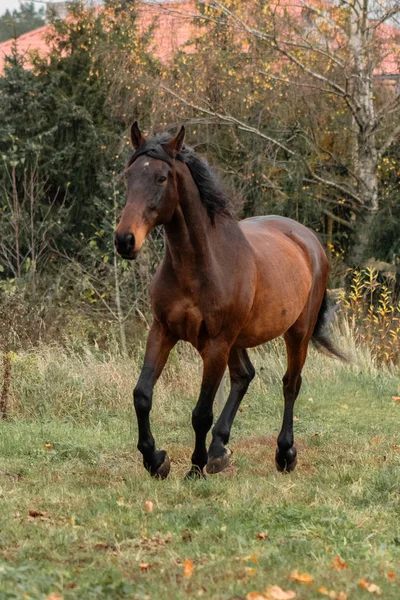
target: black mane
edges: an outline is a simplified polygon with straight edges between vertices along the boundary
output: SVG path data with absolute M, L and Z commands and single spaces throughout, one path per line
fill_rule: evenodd
M 193 149 L 184 144 L 181 151 L 175 158 L 187 165 L 199 191 L 201 200 L 206 209 L 212 223 L 214 223 L 215 215 L 219 214 L 227 216 L 232 215 L 228 198 L 222 189 L 218 178 L 206 160 L 196 154 Z M 138 148 L 132 156 L 128 165 L 129 167 L 140 155 L 147 155 L 153 158 L 162 160 L 172 165 L 173 157 L 167 153 L 163 146 L 168 143 L 173 136 L 169 132 L 164 132 L 146 141 L 146 144 Z

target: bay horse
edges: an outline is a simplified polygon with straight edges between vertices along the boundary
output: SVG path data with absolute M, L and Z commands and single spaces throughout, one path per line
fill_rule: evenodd
M 226 449 L 235 415 L 255 373 L 247 350 L 283 335 L 286 344 L 288 364 L 283 378 L 284 412 L 282 428 L 277 439 L 276 466 L 279 471 L 291 472 L 295 467 L 297 459 L 293 430 L 293 408 L 301 386 L 301 374 L 310 340 L 318 347 L 338 357 L 344 358 L 325 333 L 329 309 L 326 293 L 329 265 L 323 248 L 313 232 L 296 221 L 278 216 L 263 216 L 237 221 L 230 212 L 228 200 L 210 166 L 190 148 L 184 145 L 184 127 L 174 136 L 164 133 L 146 140 L 135 121 L 131 129 L 131 141 L 135 151 L 125 171 L 127 182 L 127 200 L 115 233 L 116 250 L 125 259 L 136 259 L 148 234 L 157 225 L 164 225 L 166 241 L 165 255 L 153 278 L 150 291 L 154 319 L 148 336 L 143 367 L 134 392 L 134 403 L 138 424 L 138 449 L 142 453 L 144 466 L 153 477 L 166 478 L 170 470 L 170 461 L 165 450 L 157 450 L 150 426 L 153 389 L 165 365 L 171 350 L 178 340 L 188 341 L 199 353 L 204 363 L 200 394 L 192 414 L 195 442 L 188 478 L 204 477 L 204 467 L 209 474 L 220 472 L 228 466 L 230 452 Z M 231 386 L 227 401 L 212 431 L 212 440 L 207 452 L 206 437 L 212 425 L 214 397 L 228 366 Z

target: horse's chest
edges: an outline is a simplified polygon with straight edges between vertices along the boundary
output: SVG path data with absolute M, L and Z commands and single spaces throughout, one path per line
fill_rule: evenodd
M 164 319 L 166 320 L 169 330 L 180 339 L 190 342 L 194 347 L 198 348 L 199 344 L 199 339 L 204 322 L 203 316 L 199 307 L 189 300 L 184 300 L 171 304 L 164 313 Z

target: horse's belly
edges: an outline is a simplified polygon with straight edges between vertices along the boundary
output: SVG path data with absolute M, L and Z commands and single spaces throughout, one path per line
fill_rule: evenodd
M 277 254 L 275 258 L 271 254 L 265 257 L 258 255 L 258 283 L 252 307 L 248 317 L 245 322 L 235 344 L 240 347 L 253 347 L 269 341 L 285 333 L 296 321 L 303 311 L 307 303 L 312 285 L 312 274 L 305 258 L 298 250 L 289 247 L 285 253 Z
M 245 348 L 254 347 L 272 340 L 280 336 L 288 330 L 293 325 L 300 315 L 307 300 L 303 302 L 298 302 L 258 303 L 254 306 L 245 324 L 237 338 L 234 346 Z

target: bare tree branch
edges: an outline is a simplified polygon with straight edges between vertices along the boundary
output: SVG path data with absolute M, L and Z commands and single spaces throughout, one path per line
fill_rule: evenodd
M 225 115 L 204 107 L 200 106 L 189 101 L 164 85 L 163 83 L 159 87 L 176 98 L 185 105 L 204 113 L 218 118 L 222 121 L 236 125 L 240 129 L 254 134 L 264 139 L 277 146 L 292 156 L 292 155 L 296 154 L 286 146 L 277 140 L 265 134 L 258 129 L 249 125 L 242 121 L 230 115 Z

